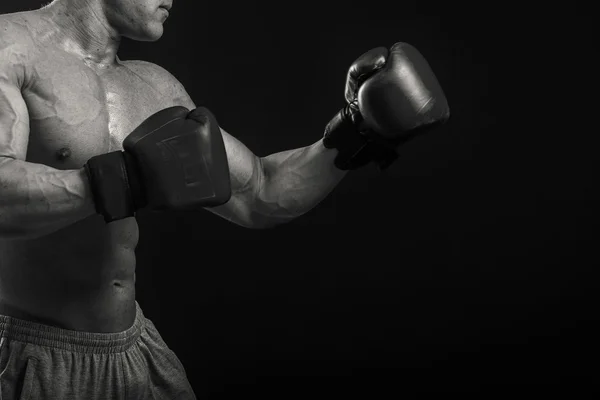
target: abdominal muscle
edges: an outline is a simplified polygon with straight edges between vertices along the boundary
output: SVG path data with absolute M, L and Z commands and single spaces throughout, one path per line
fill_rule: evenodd
M 120 332 L 132 326 L 135 318 L 135 250 L 138 240 L 138 225 L 133 217 L 107 224 L 100 216 L 93 216 L 61 230 L 41 238 L 25 240 L 10 240 L 0 239 L 0 314 L 71 330 L 103 333 Z

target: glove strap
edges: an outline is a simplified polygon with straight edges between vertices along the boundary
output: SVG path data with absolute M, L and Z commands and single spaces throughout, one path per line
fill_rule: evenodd
M 121 151 L 113 152 L 92 157 L 84 166 L 89 180 L 95 204 L 96 212 L 104 217 L 106 223 L 134 216 L 135 210 L 141 208 L 145 203 L 142 189 L 139 185 L 140 179 L 136 176 L 137 169 L 130 157 Z
M 323 141 L 324 146 L 329 149 L 336 148 L 339 152 L 334 162 L 337 168 L 344 170 L 353 170 L 364 166 L 373 161 L 377 164 L 380 170 L 384 170 L 398 158 L 397 147 L 400 143 L 395 140 L 391 140 L 381 136 L 370 130 L 360 130 L 359 127 L 362 122 L 362 117 L 358 109 L 350 103 L 337 113 L 327 125 L 325 131 Z

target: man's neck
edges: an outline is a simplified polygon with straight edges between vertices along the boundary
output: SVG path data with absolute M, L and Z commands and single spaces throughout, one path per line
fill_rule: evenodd
M 48 13 L 53 23 L 59 28 L 58 39 L 62 46 L 69 52 L 79 55 L 88 63 L 101 67 L 111 66 L 115 63 L 120 43 L 121 37 L 109 23 L 102 8 L 100 1 L 96 0 L 55 0 L 53 3 L 44 8 L 43 12 Z

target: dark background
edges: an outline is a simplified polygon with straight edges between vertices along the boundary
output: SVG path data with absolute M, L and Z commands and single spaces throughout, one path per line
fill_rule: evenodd
M 350 173 L 334 192 L 314 210 L 285 226 L 263 231 L 239 228 L 207 212 L 140 215 L 141 238 L 138 250 L 138 301 L 185 366 L 199 398 L 231 399 L 255 395 L 265 398 L 315 397 L 414 398 L 420 393 L 481 392 L 484 399 L 501 392 L 512 395 L 561 390 L 582 399 L 593 392 L 598 375 L 598 282 L 595 278 L 597 211 L 592 196 L 596 162 L 593 89 L 591 13 L 572 2 L 525 9 L 526 2 L 500 3 L 363 2 L 332 1 L 282 2 L 213 2 L 176 0 L 162 39 L 156 43 L 123 42 L 121 59 L 145 59 L 165 67 L 182 82 L 197 104 L 211 108 L 222 126 L 260 156 L 319 141 L 325 124 L 342 105 L 346 69 L 355 58 L 371 48 L 403 41 L 413 44 L 428 59 L 447 95 L 453 112 L 449 124 L 404 146 L 401 159 L 383 174 L 371 167 Z M 39 7 L 40 0 L 1 3 L 3 13 Z

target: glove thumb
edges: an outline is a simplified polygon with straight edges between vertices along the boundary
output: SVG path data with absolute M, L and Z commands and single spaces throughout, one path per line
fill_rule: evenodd
M 389 52 L 387 48 L 383 47 L 378 47 L 368 51 L 355 60 L 348 70 L 345 91 L 345 98 L 348 103 L 352 103 L 356 100 L 359 87 L 370 76 L 384 66 L 387 60 Z

